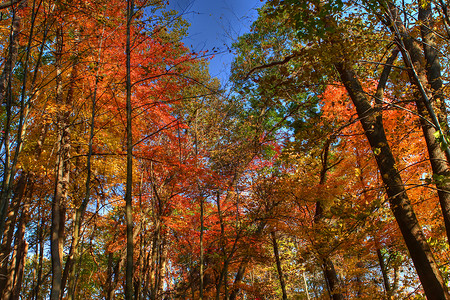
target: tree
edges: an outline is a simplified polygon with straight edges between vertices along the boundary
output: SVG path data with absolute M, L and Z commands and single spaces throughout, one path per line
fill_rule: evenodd
M 425 237 L 419 226 L 417 220 L 398 171 L 395 167 L 395 160 L 386 137 L 379 105 L 374 107 L 370 104 L 370 100 L 361 85 L 353 68 L 354 61 L 360 57 L 364 57 L 366 50 L 354 47 L 359 35 L 351 35 L 352 31 L 345 31 L 354 26 L 356 18 L 347 17 L 343 9 L 344 4 L 340 2 L 317 3 L 313 2 L 309 5 L 303 6 L 293 2 L 285 1 L 273 6 L 269 5 L 259 24 L 263 24 L 277 18 L 283 20 L 288 29 L 280 30 L 280 37 L 286 32 L 298 31 L 297 37 L 291 35 L 291 46 L 286 49 L 287 53 L 279 52 L 275 50 L 277 46 L 268 45 L 267 53 L 272 60 L 260 64 L 252 62 L 262 58 L 257 51 L 252 53 L 255 43 L 247 43 L 245 50 L 257 56 L 247 55 L 251 63 L 244 66 L 248 73 L 244 78 L 250 78 L 260 84 L 265 82 L 261 77 L 261 70 L 269 67 L 287 70 L 286 65 L 293 65 L 292 61 L 300 61 L 308 56 L 311 61 L 321 61 L 325 66 L 313 71 L 323 70 L 332 75 L 330 67 L 334 67 L 339 75 L 340 80 L 345 86 L 356 108 L 359 117 L 374 154 L 391 203 L 391 208 L 396 218 L 420 277 L 426 293 L 430 297 L 440 290 L 440 297 L 447 297 L 446 289 L 441 275 Z M 295 69 L 295 77 L 299 80 L 305 80 L 308 68 L 304 66 L 300 69 Z M 344 17 L 342 21 L 335 21 L 338 15 Z M 384 90 L 384 81 L 380 86 L 380 90 Z M 258 32 L 249 36 L 257 36 Z M 321 51 L 320 55 L 313 51 Z M 260 25 L 255 29 L 264 28 Z M 378 103 L 383 101 L 381 96 Z M 291 74 L 287 73 L 287 79 Z

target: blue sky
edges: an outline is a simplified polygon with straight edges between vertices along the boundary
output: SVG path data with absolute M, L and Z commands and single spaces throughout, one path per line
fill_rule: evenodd
M 189 29 L 189 35 L 183 42 L 195 52 L 215 49 L 224 52 L 223 54 L 218 54 L 210 61 L 210 72 L 213 77 L 218 77 L 222 83 L 226 83 L 229 75 L 230 64 L 233 58 L 233 54 L 227 51 L 238 36 L 248 32 L 251 24 L 257 17 L 257 13 L 256 9 L 262 6 L 263 2 L 259 0 L 170 0 L 170 7 L 181 12 L 184 12 L 183 16 L 191 25 Z

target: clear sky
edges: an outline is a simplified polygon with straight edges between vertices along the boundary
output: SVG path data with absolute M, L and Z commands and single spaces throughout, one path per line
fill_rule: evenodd
M 233 56 L 228 50 L 237 37 L 249 31 L 250 25 L 257 17 L 257 13 L 256 9 L 263 5 L 262 0 L 170 0 L 170 7 L 178 11 L 183 12 L 184 17 L 191 25 L 189 29 L 189 35 L 183 42 L 195 52 L 209 50 L 210 52 L 214 48 L 220 52 L 224 51 L 224 53 L 216 55 L 210 62 L 210 72 L 213 77 L 218 77 L 222 83 L 226 83 L 229 75 L 229 71 Z

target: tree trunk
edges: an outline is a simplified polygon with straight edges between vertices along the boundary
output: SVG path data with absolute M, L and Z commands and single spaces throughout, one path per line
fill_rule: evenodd
M 341 300 L 345 299 L 340 291 L 340 281 L 337 273 L 335 269 L 334 264 L 329 257 L 324 257 L 322 265 L 326 282 L 329 288 L 331 297 L 334 300 Z
M 127 134 L 127 173 L 126 180 L 125 203 L 126 227 L 126 246 L 127 250 L 126 263 L 125 295 L 125 300 L 133 300 L 133 227 L 132 204 L 132 190 L 133 180 L 132 176 L 133 172 L 132 170 L 133 166 L 132 159 L 133 142 L 132 137 L 132 117 L 131 94 L 131 68 L 130 64 L 131 48 L 131 38 L 130 36 L 131 24 L 134 12 L 134 0 L 127 0 L 127 24 L 126 56 L 126 112 L 127 126 L 126 130 Z
M 421 31 L 425 42 L 431 43 L 424 46 L 425 55 L 423 55 L 421 48 L 414 38 L 410 36 L 397 14 L 397 9 L 391 5 L 389 12 L 391 24 L 390 28 L 394 35 L 399 46 L 405 64 L 408 68 L 408 74 L 411 82 L 417 89 L 415 102 L 419 115 L 423 117 L 420 120 L 422 129 L 426 142 L 433 174 L 443 178 L 450 176 L 450 171 L 448 163 L 450 158 L 450 149 L 448 148 L 446 135 L 448 130 L 446 108 L 442 100 L 441 89 L 442 84 L 440 76 L 440 65 L 434 41 L 434 33 L 430 32 L 431 19 L 431 9 L 429 2 L 424 9 L 420 3 Z M 440 204 L 443 215 L 448 240 L 450 243 L 450 184 L 444 180 L 437 179 L 436 184 Z M 438 133 L 441 137 L 436 139 Z M 427 86 L 431 86 L 431 92 Z M 443 148 L 440 146 L 443 142 Z
M 65 216 L 66 209 L 65 204 L 67 197 L 70 172 L 70 128 L 68 122 L 69 112 L 58 112 L 56 118 L 57 122 L 56 124 L 58 132 L 57 141 L 57 153 L 56 172 L 55 189 L 52 204 L 51 248 L 52 276 L 52 283 L 50 300 L 59 300 L 62 292 L 62 266 L 64 238 Z M 63 102 L 62 69 L 63 29 L 61 24 L 57 30 L 55 50 L 56 78 L 56 103 L 59 105 L 69 104 Z
M 435 31 L 433 29 L 435 24 L 432 13 L 431 1 L 418 4 L 419 13 L 418 16 L 419 17 L 422 40 L 422 46 L 426 64 L 425 66 L 427 78 L 431 88 L 432 95 L 432 99 L 438 112 L 438 118 L 440 123 L 443 128 L 445 134 L 449 135 L 448 118 L 442 88 L 443 87 L 441 73 L 441 66 L 439 58 L 439 51 L 437 50 L 436 37 Z
M 23 172 L 20 176 L 15 188 L 14 197 L 13 196 L 11 207 L 8 213 L 4 229 L 3 240 L 0 249 L 0 259 L 1 263 L 0 268 L 0 294 L 1 298 L 5 298 L 4 294 L 7 284 L 8 275 L 13 267 L 11 264 L 13 260 L 8 259 L 11 253 L 11 247 L 14 236 L 14 232 L 16 228 L 17 217 L 19 213 L 20 207 L 23 201 L 23 196 L 25 192 L 27 184 L 27 173 Z
M 199 264 L 200 282 L 200 288 L 199 295 L 200 293 L 199 299 L 201 300 L 203 299 L 204 285 L 204 247 L 203 243 L 204 235 L 204 200 L 202 195 L 200 195 L 200 247 L 200 260 Z
M 11 288 L 10 300 L 18 300 L 20 293 L 23 279 L 24 269 L 28 248 L 28 244 L 25 240 L 26 225 L 29 219 L 29 204 L 25 204 L 22 209 L 20 220 L 18 227 L 18 231 L 16 234 L 16 238 L 15 247 L 17 250 L 15 266 Z
M 36 300 L 40 299 L 40 288 L 42 284 L 43 269 L 44 249 L 44 219 L 41 213 L 42 211 L 43 210 L 39 209 L 40 225 L 38 229 L 37 230 L 37 237 L 38 241 L 37 242 L 36 253 L 38 253 L 38 259 L 36 284 L 33 288 L 33 295 L 32 299 Z M 40 202 L 38 206 L 40 208 L 42 207 L 42 200 L 40 200 L 41 204 Z M 39 252 L 38 250 L 39 247 Z
M 282 291 L 282 298 L 283 300 L 287 300 L 287 296 L 285 282 L 283 274 L 279 252 L 278 245 L 275 233 L 275 231 L 271 231 L 272 244 L 277 268 L 280 284 Z
M 94 90 L 92 94 L 91 121 L 90 119 L 90 132 L 88 146 L 88 153 L 86 165 L 87 175 L 85 185 L 85 196 L 81 204 L 76 210 L 74 218 L 73 238 L 71 247 L 72 251 L 70 258 L 72 264 L 70 271 L 67 298 L 69 300 L 76 299 L 75 295 L 76 291 L 75 287 L 76 285 L 76 271 L 79 252 L 79 243 L 81 227 L 86 209 L 89 202 L 91 191 L 91 173 L 92 175 L 91 165 L 93 150 L 93 144 L 95 125 L 95 117 L 99 76 L 100 67 L 96 73 Z M 102 40 L 99 47 L 98 64 L 100 64 L 100 58 L 102 47 Z M 77 68 L 76 61 L 74 68 Z
M 382 254 L 381 249 L 377 247 L 376 251 L 383 279 L 383 283 L 385 291 L 386 296 L 389 300 L 391 296 L 391 286 L 389 280 L 388 271 L 385 264 L 383 255 Z
M 249 262 L 249 258 L 247 256 L 240 264 L 237 272 L 235 278 L 234 282 L 230 295 L 230 300 L 236 300 L 238 294 L 240 290 L 237 286 L 242 280 L 244 276 L 246 268 Z
M 383 125 L 381 112 L 376 110 L 372 107 L 353 70 L 344 62 L 334 64 L 349 95 L 356 108 L 360 121 L 373 152 L 383 181 L 385 186 L 391 208 L 406 244 L 428 299 L 450 299 L 447 289 L 429 246 L 423 233 L 405 190 L 402 180 L 398 171 L 395 166 L 395 161 L 386 137 Z
M 236 274 L 233 286 L 231 290 L 230 296 L 229 299 L 232 300 L 236 300 L 238 294 L 240 290 L 238 286 L 241 282 L 245 274 L 246 269 L 250 261 L 250 257 L 249 256 L 245 256 L 241 262 L 238 268 L 238 270 Z M 266 223 L 265 222 L 261 222 L 258 226 L 255 232 L 255 235 L 260 235 L 265 227 Z
M 221 230 L 220 241 L 220 246 L 222 249 L 222 254 L 224 258 L 224 265 L 219 277 L 216 287 L 216 300 L 220 300 L 221 288 L 222 283 L 224 282 L 225 293 L 224 300 L 228 300 L 228 288 L 227 283 L 228 279 L 228 267 L 231 256 L 235 249 L 236 243 L 234 243 L 231 253 L 227 256 L 225 237 L 225 226 L 222 213 L 220 199 L 220 194 L 218 190 L 217 195 L 217 208 L 220 225 Z M 234 186 L 233 182 L 231 186 Z M 228 199 L 229 192 L 227 196 Z
M 12 118 L 13 117 L 12 110 L 13 105 L 12 96 L 12 85 L 11 81 L 13 69 L 14 69 L 18 54 L 19 42 L 19 36 L 21 24 L 21 19 L 17 13 L 17 8 L 12 9 L 13 14 L 12 19 L 8 51 L 8 55 L 0 80 L 0 104 L 6 103 L 6 118 L 3 130 L 2 142 L 4 146 L 5 157 L 3 161 L 4 166 L 2 184 L 0 194 L 0 235 L 3 235 L 11 193 L 11 188 L 15 173 L 15 162 L 11 164 L 10 149 L 10 133 Z M 27 1 L 23 0 L 20 3 L 20 7 L 24 7 Z M 0 236 L 0 240 L 4 237 Z M 22 128 L 18 131 L 21 132 Z
M 343 294 L 340 292 L 340 288 L 341 284 L 333 262 L 330 257 L 330 254 L 328 250 L 324 251 L 322 249 L 325 245 L 318 245 L 319 249 L 318 250 L 320 256 L 322 256 L 318 258 L 322 261 L 322 267 L 324 274 L 326 284 L 329 291 L 330 297 L 334 300 L 343 300 L 344 298 Z M 329 154 L 331 142 L 335 138 L 331 137 L 326 141 L 322 154 L 322 165 L 319 184 L 321 185 L 325 184 L 329 167 Z M 325 211 L 329 210 L 329 207 L 325 207 L 324 202 L 320 200 L 316 202 L 316 209 L 314 219 L 315 226 L 316 225 L 324 224 L 324 226 L 328 226 L 328 222 L 324 215 Z

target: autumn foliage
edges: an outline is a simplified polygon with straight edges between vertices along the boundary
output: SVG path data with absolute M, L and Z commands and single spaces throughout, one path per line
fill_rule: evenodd
M 334 1 L 267 1 L 250 31 L 235 44 L 236 56 L 232 67 L 231 86 L 224 89 L 208 73 L 209 52 L 193 53 L 182 41 L 187 33 L 187 22 L 163 1 L 63 1 L 19 0 L 1 3 L 0 34 L 1 165 L 0 222 L 0 299 L 12 299 L 391 299 L 417 298 L 448 299 L 450 202 L 447 89 L 448 15 L 440 3 L 400 4 L 375 1 L 352 2 Z

